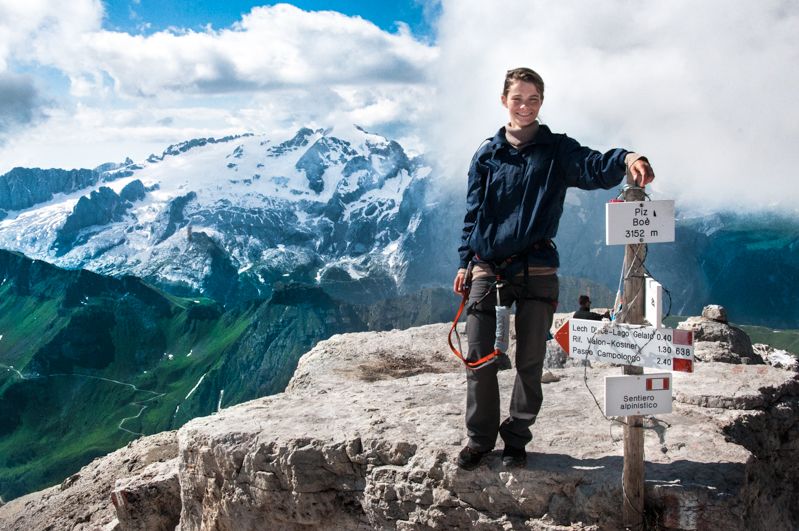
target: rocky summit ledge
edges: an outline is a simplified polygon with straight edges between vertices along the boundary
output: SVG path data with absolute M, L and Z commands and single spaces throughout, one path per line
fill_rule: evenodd
M 602 404 L 604 375 L 619 375 L 622 369 L 610 365 L 583 367 L 553 350 L 548 359 L 553 381 L 544 386 L 545 398 L 525 469 L 506 470 L 501 464 L 501 445 L 473 472 L 461 471 L 453 461 L 464 444 L 465 371 L 446 346 L 447 325 L 432 325 L 403 331 L 336 335 L 304 355 L 285 393 L 248 402 L 190 422 L 178 432 L 179 448 L 176 461 L 156 462 L 127 476 L 116 467 L 115 487 L 106 487 L 107 506 L 116 505 L 117 519 L 100 527 L 91 512 L 77 511 L 83 522 L 52 520 L 50 529 L 173 530 L 179 516 L 179 531 L 285 530 L 289 531 L 499 529 L 621 529 L 622 425 L 604 418 L 588 388 Z M 645 467 L 647 515 L 651 528 L 698 530 L 794 529 L 799 525 L 799 383 L 794 372 L 763 365 L 698 362 L 693 374 L 675 373 L 673 413 L 646 418 Z M 0 529 L 28 529 L 9 516 L 8 506 L 0 508 Z M 503 399 L 509 396 L 515 371 L 499 372 Z M 16 515 L 37 504 L 30 500 Z

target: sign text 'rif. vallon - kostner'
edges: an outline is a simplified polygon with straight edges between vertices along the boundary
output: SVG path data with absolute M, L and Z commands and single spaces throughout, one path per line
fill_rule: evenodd
M 601 322 L 589 320 L 568 319 L 553 336 L 570 357 L 616 364 L 683 372 L 693 372 L 693 335 L 691 331 L 648 327 L 605 321 Z

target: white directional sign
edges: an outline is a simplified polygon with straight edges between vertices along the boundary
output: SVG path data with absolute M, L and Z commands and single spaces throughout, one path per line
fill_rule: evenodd
M 675 204 L 673 200 L 666 200 L 662 201 L 622 202 L 606 203 L 606 245 L 612 245 L 664 242 L 673 242 L 675 238 Z
M 672 413 L 672 374 L 649 374 L 618 376 L 605 376 L 605 415 L 612 416 L 645 415 Z
M 569 319 L 557 331 L 554 337 L 570 357 L 626 365 L 684 372 L 693 372 L 693 335 L 692 331 L 648 327 L 604 321 Z
M 662 328 L 662 285 L 652 278 L 646 278 L 645 291 L 646 300 L 645 309 L 645 316 L 652 326 L 656 328 Z

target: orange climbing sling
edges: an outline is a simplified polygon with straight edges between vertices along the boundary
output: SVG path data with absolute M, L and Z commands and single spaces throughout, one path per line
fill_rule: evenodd
M 482 368 L 494 362 L 502 353 L 500 349 L 495 349 L 492 353 L 473 363 L 467 361 L 461 353 L 462 347 L 459 335 L 455 329 L 468 300 L 469 290 L 465 287 L 465 291 L 459 310 L 448 335 L 448 342 L 451 349 L 461 360 L 468 369 L 475 370 Z M 499 297 L 499 274 L 496 281 L 483 297 L 487 296 L 495 286 Z M 452 334 L 455 330 L 458 346 L 456 350 L 452 340 Z M 505 327 L 505 334 L 508 333 L 507 327 Z
M 514 261 L 518 257 L 513 257 L 502 261 L 499 265 L 492 264 L 492 269 L 496 274 L 496 280 L 479 300 L 475 302 L 474 307 L 478 304 L 495 289 L 497 290 L 497 303 L 496 307 L 497 321 L 495 348 L 493 352 L 473 363 L 466 360 L 461 351 L 462 347 L 459 334 L 456 330 L 457 324 L 468 301 L 471 277 L 471 262 L 468 269 L 464 281 L 464 295 L 459 309 L 448 335 L 448 342 L 453 353 L 461 359 L 467 369 L 476 370 L 491 364 L 499 358 L 508 347 L 509 321 L 509 308 L 500 305 L 500 288 L 507 283 L 501 278 L 506 266 Z M 528 296 L 527 298 L 551 304 L 557 309 L 558 301 L 535 296 Z M 528 285 L 528 267 L 526 255 L 523 255 L 524 279 L 524 290 Z M 454 346 L 452 339 L 453 331 L 456 336 L 458 347 Z M 548 244 L 554 246 L 554 242 L 547 240 Z

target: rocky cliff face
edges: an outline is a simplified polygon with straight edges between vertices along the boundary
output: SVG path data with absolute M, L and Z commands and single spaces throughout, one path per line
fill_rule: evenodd
M 55 194 L 69 194 L 97 184 L 100 179 L 100 172 L 86 169 L 75 170 L 24 168 L 15 168 L 0 177 L 0 208 L 9 211 L 21 210 L 52 200 Z
M 453 463 L 464 442 L 465 370 L 446 348 L 447 325 L 433 325 L 401 331 L 337 335 L 319 344 L 302 359 L 286 392 L 228 408 L 208 417 L 194 419 L 177 432 L 178 450 L 145 467 L 125 471 L 120 463 L 132 457 L 126 448 L 85 468 L 72 484 L 16 500 L 0 509 L 0 528 L 14 530 L 36 528 L 89 530 L 173 529 L 178 520 L 180 531 L 385 529 L 396 530 L 469 529 L 620 529 L 622 452 L 620 426 L 604 418 L 588 391 L 601 396 L 603 376 L 621 373 L 617 366 L 576 367 L 553 351 L 548 361 L 553 382 L 545 385 L 545 402 L 528 449 L 530 460 L 524 469 L 504 470 L 499 451 L 492 452 L 478 469 L 467 473 Z M 694 374 L 674 373 L 674 412 L 648 418 L 646 425 L 646 494 L 649 523 L 664 528 L 699 530 L 756 530 L 791 529 L 799 526 L 799 466 L 794 458 L 799 447 L 799 383 L 796 373 L 765 365 L 698 362 Z M 68 514 L 62 509 L 65 496 L 84 487 L 86 501 Z M 509 396 L 513 370 L 499 373 L 503 399 Z M 146 455 L 148 438 L 136 443 Z M 82 482 L 93 476 L 97 488 Z M 109 518 L 113 506 L 118 519 Z

